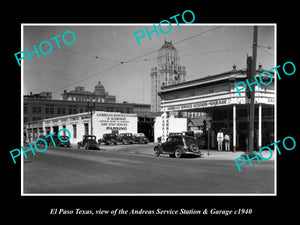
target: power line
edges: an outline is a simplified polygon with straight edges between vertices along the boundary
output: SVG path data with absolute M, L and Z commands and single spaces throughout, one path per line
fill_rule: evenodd
M 74 82 L 64 87 L 52 92 L 53 93 L 60 91 L 73 85 L 81 82 L 91 78 L 97 75 L 101 74 L 117 67 L 121 65 L 122 64 L 117 64 L 115 65 L 110 67 L 106 69 L 93 74 L 87 77 L 80 80 Z
M 120 61 L 122 62 L 116 61 L 114 61 L 119 63 L 119 64 L 112 66 L 104 70 L 98 72 L 80 80 L 74 82 L 60 89 L 53 92 L 54 93 L 60 91 L 73 85 L 79 83 L 88 79 L 90 79 L 90 78 L 103 73 L 111 70 L 123 64 L 128 63 L 134 61 L 139 58 L 146 56 L 158 51 L 160 49 L 157 49 L 132 58 L 126 61 Z M 184 39 L 173 43 L 173 45 L 184 42 L 185 41 L 189 40 L 196 37 L 204 34 L 217 29 L 223 26 L 218 26 L 200 33 L 197 34 L 186 38 Z
M 64 48 L 60 48 L 60 49 L 55 46 L 56 45 L 51 45 L 51 46 L 60 51 L 70 52 L 76 55 L 81 55 L 89 57 L 95 59 L 100 59 L 108 61 L 116 62 L 117 63 L 121 63 L 121 61 L 114 60 L 112 59 L 106 58 L 99 56 L 94 55 L 82 52 L 69 49 Z M 25 41 L 23 42 L 29 43 L 35 45 L 37 44 L 29 41 Z M 47 49 L 50 46 L 46 46 Z
M 200 33 L 189 37 L 179 41 L 173 43 L 173 45 L 180 43 L 181 43 L 188 40 L 204 34 L 220 28 L 223 26 L 218 26 L 213 28 Z
M 273 54 L 269 52 L 262 48 L 261 47 L 263 46 L 258 46 L 259 48 L 258 49 L 265 52 L 266 53 L 272 56 L 275 56 Z M 270 47 L 267 48 L 270 49 Z
M 244 47 L 242 48 L 238 48 L 222 49 L 218 50 L 210 51 L 195 53 L 188 54 L 184 54 L 181 56 L 187 56 L 202 55 L 211 54 L 223 52 L 233 51 L 238 50 L 250 49 L 253 47 Z

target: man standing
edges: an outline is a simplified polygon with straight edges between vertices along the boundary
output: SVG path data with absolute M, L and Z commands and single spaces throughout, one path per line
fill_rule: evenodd
M 224 137 L 225 145 L 225 151 L 230 151 L 230 137 L 228 133 L 226 133 Z
M 217 134 L 218 150 L 218 151 L 222 151 L 222 145 L 224 137 L 222 130 L 219 130 L 219 132 Z

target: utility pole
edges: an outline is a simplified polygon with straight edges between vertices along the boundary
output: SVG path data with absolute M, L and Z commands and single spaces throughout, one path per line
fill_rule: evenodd
M 248 152 L 252 153 L 254 148 L 254 122 L 255 104 L 255 87 L 252 88 L 250 103 L 250 110 L 249 136 L 248 141 L 249 145 Z M 257 50 L 257 45 L 258 27 L 256 26 L 254 26 L 253 39 L 253 47 L 252 58 L 251 75 L 251 79 L 250 83 L 252 84 L 254 81 L 254 76 L 256 76 L 256 68 Z
M 93 119 L 92 121 L 93 116 L 92 118 L 94 111 L 95 113 L 95 102 L 88 102 L 87 107 L 88 111 L 90 114 L 91 128 L 91 135 L 93 135 Z

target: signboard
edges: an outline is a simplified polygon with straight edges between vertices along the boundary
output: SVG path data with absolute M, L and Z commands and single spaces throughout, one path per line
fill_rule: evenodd
M 137 115 L 133 114 L 110 113 L 106 112 L 99 112 L 97 113 L 96 114 L 96 123 L 100 125 L 99 128 L 99 132 L 103 134 L 106 133 L 118 132 L 119 133 L 137 133 Z
M 226 105 L 230 104 L 230 99 L 228 98 L 226 99 L 222 99 L 207 101 L 199 102 L 195 103 L 187 104 L 176 106 L 172 106 L 166 107 L 166 111 L 186 110 L 202 108 L 218 106 Z

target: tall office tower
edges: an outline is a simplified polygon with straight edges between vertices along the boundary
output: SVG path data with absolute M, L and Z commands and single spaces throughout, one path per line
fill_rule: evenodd
M 185 81 L 185 77 L 186 73 L 185 66 L 180 66 L 180 59 L 178 55 L 178 52 L 172 44 L 172 42 L 165 41 L 162 47 L 158 50 L 157 63 L 158 66 L 151 68 L 151 111 L 156 112 L 160 112 L 160 107 L 161 101 L 160 97 L 158 93 L 161 89 L 162 86 L 166 85 L 170 85 L 180 83 Z

